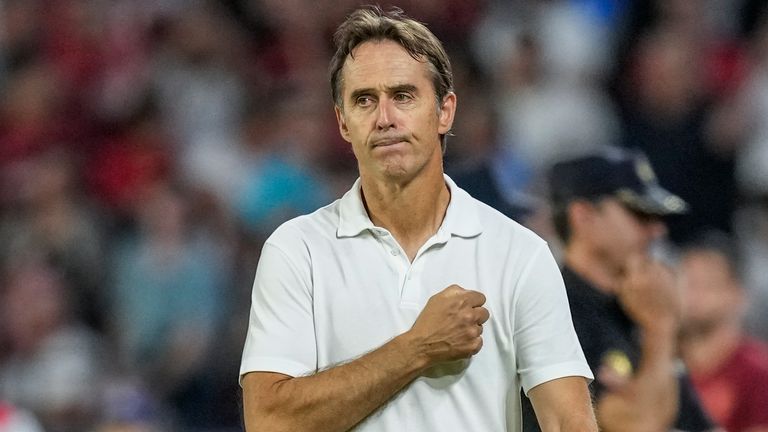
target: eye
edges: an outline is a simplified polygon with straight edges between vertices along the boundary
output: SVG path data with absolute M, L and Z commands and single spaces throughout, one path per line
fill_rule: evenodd
M 406 92 L 399 92 L 394 95 L 394 100 L 397 102 L 408 102 L 412 100 L 413 98 L 411 94 Z
M 355 100 L 355 104 L 360 107 L 364 108 L 372 105 L 374 101 L 372 97 L 365 95 L 361 96 L 360 96 Z

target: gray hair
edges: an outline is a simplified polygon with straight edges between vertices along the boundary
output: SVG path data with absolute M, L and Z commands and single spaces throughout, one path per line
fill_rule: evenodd
M 338 107 L 343 107 L 341 92 L 343 78 L 341 72 L 346 59 L 358 45 L 371 40 L 392 40 L 401 45 L 414 59 L 427 62 L 432 74 L 432 78 L 438 105 L 449 92 L 453 91 L 453 78 L 449 59 L 441 43 L 433 33 L 423 24 L 405 16 L 402 10 L 394 8 L 389 12 L 384 12 L 377 6 L 355 10 L 339 27 L 334 36 L 336 51 L 330 63 L 330 83 L 334 102 Z

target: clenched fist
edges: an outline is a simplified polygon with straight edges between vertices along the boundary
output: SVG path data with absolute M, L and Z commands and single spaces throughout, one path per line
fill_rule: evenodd
M 485 295 L 479 292 L 465 289 L 457 285 L 452 285 L 430 298 L 408 333 L 417 342 L 420 354 L 426 357 L 428 367 L 439 363 L 468 358 L 479 352 L 483 344 L 482 339 L 483 325 L 490 317 L 489 311 L 483 306 L 486 300 Z

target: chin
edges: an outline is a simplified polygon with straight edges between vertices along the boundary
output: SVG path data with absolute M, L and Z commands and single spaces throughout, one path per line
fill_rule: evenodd
M 413 171 L 408 165 L 404 164 L 402 160 L 394 160 L 392 161 L 387 161 L 390 163 L 384 163 L 382 167 L 381 166 L 380 171 L 385 177 L 394 178 L 402 178 L 411 176 Z
M 413 177 L 413 176 L 407 169 L 399 168 L 387 168 L 383 170 L 383 175 L 385 178 L 401 180 L 406 179 Z

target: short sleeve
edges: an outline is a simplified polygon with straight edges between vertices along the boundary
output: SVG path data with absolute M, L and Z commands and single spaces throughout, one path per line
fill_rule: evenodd
M 546 244 L 542 242 L 532 254 L 529 262 L 519 279 L 514 308 L 514 341 L 521 384 L 525 393 L 537 385 L 555 379 L 568 376 L 582 376 L 592 381 L 593 376 L 586 361 L 573 325 L 563 280 L 559 269 Z
M 272 236 L 264 246 L 257 268 L 253 287 L 248 329 L 241 362 L 240 377 L 249 372 L 258 371 L 276 372 L 292 376 L 304 375 L 316 371 L 317 365 L 317 357 L 312 302 L 311 263 L 308 252 L 299 238 L 290 239 L 285 243 L 285 236 Z

